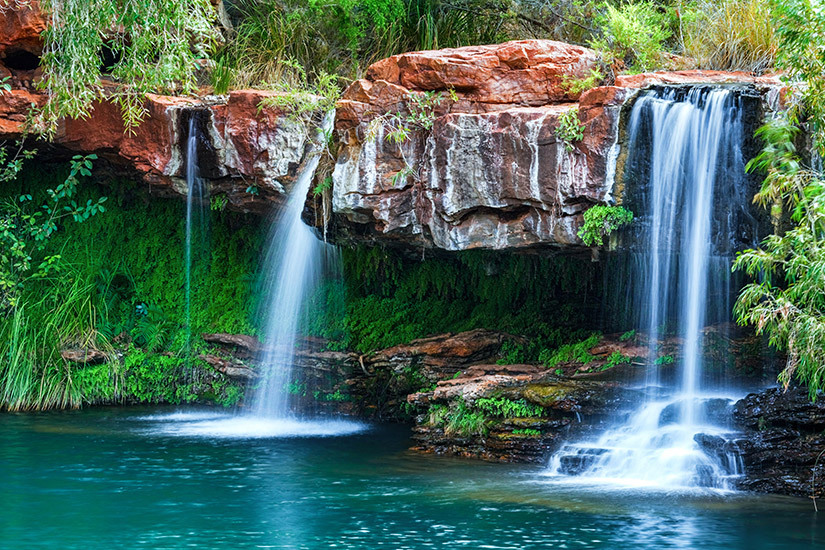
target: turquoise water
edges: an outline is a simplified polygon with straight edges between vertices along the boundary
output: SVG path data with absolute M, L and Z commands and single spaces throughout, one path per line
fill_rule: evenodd
M 768 549 L 825 548 L 825 511 L 817 517 L 808 499 L 752 496 L 647 494 L 555 485 L 537 466 L 513 466 L 422 455 L 407 451 L 409 430 L 401 426 L 376 426 L 341 437 L 234 438 L 178 429 L 199 419 L 190 415 L 170 416 L 171 409 L 94 409 L 80 412 L 0 416 L 0 548 L 363 548 L 422 549 L 426 548 L 515 549 L 562 548 L 657 549 L 669 548 Z

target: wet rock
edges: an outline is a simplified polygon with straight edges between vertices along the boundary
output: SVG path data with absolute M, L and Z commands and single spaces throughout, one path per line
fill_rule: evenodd
M 214 368 L 219 372 L 230 378 L 237 379 L 248 382 L 256 379 L 261 375 L 248 366 L 236 360 L 228 359 L 212 354 L 200 354 L 198 357 Z
M 735 405 L 734 416 L 745 430 L 744 436 L 735 442 L 741 450 L 745 469 L 745 478 L 740 484 L 740 488 L 754 491 L 792 495 L 825 497 L 825 463 L 821 460 L 825 444 L 825 405 L 820 399 L 812 403 L 807 392 L 804 388 L 792 388 L 786 391 L 776 387 L 746 396 Z
M 747 428 L 753 430 L 762 430 L 778 428 L 785 428 L 806 431 L 822 431 L 825 427 L 825 406 L 822 402 L 821 398 L 812 402 L 807 391 L 803 388 L 795 387 L 786 391 L 781 388 L 771 388 L 758 393 L 751 394 L 736 403 L 734 413 L 735 419 Z
M 538 365 L 501 365 L 488 364 L 468 366 L 458 378 L 439 381 L 433 390 L 408 395 L 408 403 L 421 409 L 434 406 L 445 407 L 440 410 L 430 408 L 428 412 L 418 416 L 413 436 L 414 450 L 507 462 L 542 462 L 566 439 L 599 422 L 597 418 L 608 418 L 629 407 L 635 394 L 621 389 L 615 383 L 559 378 Z M 476 405 L 482 399 L 514 403 L 530 416 L 522 417 L 502 417 Z M 476 423 L 482 418 L 482 424 L 469 433 L 462 422 L 450 419 L 473 414 Z
M 338 106 L 336 126 L 340 147 L 333 178 L 333 236 L 340 242 L 378 242 L 446 250 L 584 247 L 577 235 L 582 212 L 592 205 L 622 200 L 625 184 L 614 179 L 621 152 L 622 113 L 641 88 L 657 85 L 734 84 L 750 89 L 767 106 L 756 114 L 782 107 L 784 86 L 777 76 L 755 78 L 748 74 L 713 71 L 678 71 L 617 77 L 615 85 L 591 89 L 576 97 L 563 82 L 587 75 L 597 60 L 592 50 L 553 42 L 534 40 L 487 46 L 402 54 L 378 62 L 346 90 Z M 384 121 L 398 113 L 403 117 L 417 108 L 410 98 L 425 91 L 441 98 L 432 108 L 432 128 L 413 128 L 406 142 L 394 143 Z M 577 109 L 585 138 L 568 148 L 557 135 L 561 116 Z
M 219 345 L 225 347 L 227 346 L 243 352 L 248 356 L 256 353 L 261 349 L 261 344 L 259 340 L 252 336 L 240 334 L 220 333 L 204 333 L 201 336 L 206 343 Z
M 100 364 L 107 362 L 109 359 L 109 355 L 102 351 L 94 349 L 84 349 L 65 349 L 60 352 L 62 359 L 70 363 L 89 365 Z

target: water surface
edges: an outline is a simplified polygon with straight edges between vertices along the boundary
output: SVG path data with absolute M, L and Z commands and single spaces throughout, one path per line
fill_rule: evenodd
M 99 548 L 381 548 L 404 549 L 446 548 L 497 549 L 579 548 L 637 549 L 688 548 L 761 550 L 825 547 L 825 519 L 815 516 L 809 500 L 778 497 L 699 495 L 608 490 L 598 487 L 560 485 L 542 475 L 542 466 L 513 466 L 422 455 L 407 451 L 409 430 L 402 426 L 371 426 L 361 431 L 345 430 L 349 435 L 304 437 L 232 437 L 182 429 L 183 423 L 216 422 L 214 411 L 176 413 L 174 409 L 112 408 L 77 412 L 0 416 L 0 503 L 0 547 Z

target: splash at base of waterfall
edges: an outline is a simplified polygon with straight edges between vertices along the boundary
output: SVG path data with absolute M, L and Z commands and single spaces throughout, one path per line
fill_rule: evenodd
M 592 441 L 565 445 L 553 455 L 547 475 L 572 484 L 587 484 L 610 485 L 620 488 L 640 488 L 670 490 L 693 490 L 698 489 L 733 490 L 736 480 L 743 475 L 742 461 L 737 449 L 729 441 L 734 432 L 724 427 L 723 419 L 734 399 L 716 396 L 696 396 L 678 395 L 671 398 L 650 401 L 631 415 L 627 423 L 615 430 L 610 430 Z M 687 406 L 700 411 L 699 422 L 689 424 L 679 422 Z
M 250 439 L 345 436 L 368 430 L 368 426 L 363 423 L 337 419 L 323 420 L 325 419 L 300 420 L 289 418 L 277 419 L 262 417 L 212 413 L 188 412 L 143 416 L 138 419 L 150 424 L 145 433 L 157 435 L 223 439 Z

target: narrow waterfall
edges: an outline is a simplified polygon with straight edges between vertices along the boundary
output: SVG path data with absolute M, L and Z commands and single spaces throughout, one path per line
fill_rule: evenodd
M 187 189 L 185 243 L 185 301 L 186 343 L 187 355 L 191 355 L 192 339 L 192 275 L 194 262 L 193 249 L 199 251 L 202 255 L 206 253 L 205 237 L 208 220 L 208 212 L 206 203 L 207 193 L 203 181 L 200 177 L 198 158 L 198 141 L 199 137 L 196 117 L 193 112 L 189 119 L 186 146 L 186 177 Z
M 259 362 L 264 370 L 264 379 L 257 393 L 253 408 L 253 415 L 273 419 L 281 419 L 289 416 L 289 392 L 287 386 L 292 380 L 292 371 L 299 343 L 298 339 L 307 299 L 320 284 L 325 260 L 329 264 L 340 264 L 339 251 L 335 247 L 318 239 L 311 228 L 300 219 L 319 161 L 319 151 L 315 150 L 310 155 L 268 237 L 264 259 L 261 291 L 262 317 L 264 321 L 264 348 L 259 355 Z M 325 117 L 320 134 L 328 132 L 335 116 L 331 113 Z
M 633 105 L 628 122 L 629 148 L 625 175 L 642 173 L 640 180 L 627 183 L 643 189 L 632 208 L 639 215 L 637 237 L 626 260 L 633 280 L 638 329 L 646 332 L 649 344 L 649 366 L 657 363 L 659 343 L 664 336 L 677 336 L 681 344 L 676 377 L 659 377 L 659 368 L 650 368 L 644 384 L 644 402 L 623 425 L 609 430 L 597 439 L 563 446 L 551 459 L 550 473 L 629 485 L 674 488 L 694 487 L 731 488 L 731 480 L 742 473 L 736 452 L 709 451 L 700 444 L 709 438 L 724 437 L 731 429 L 725 425 L 724 410 L 728 401 L 719 394 L 727 388 L 705 372 L 724 370 L 722 365 L 706 364 L 703 346 L 705 326 L 730 321 L 731 301 L 730 265 L 738 242 L 757 231 L 744 205 L 749 204 L 742 151 L 745 135 L 740 92 L 734 89 L 696 87 L 687 89 L 665 88 L 644 92 Z

